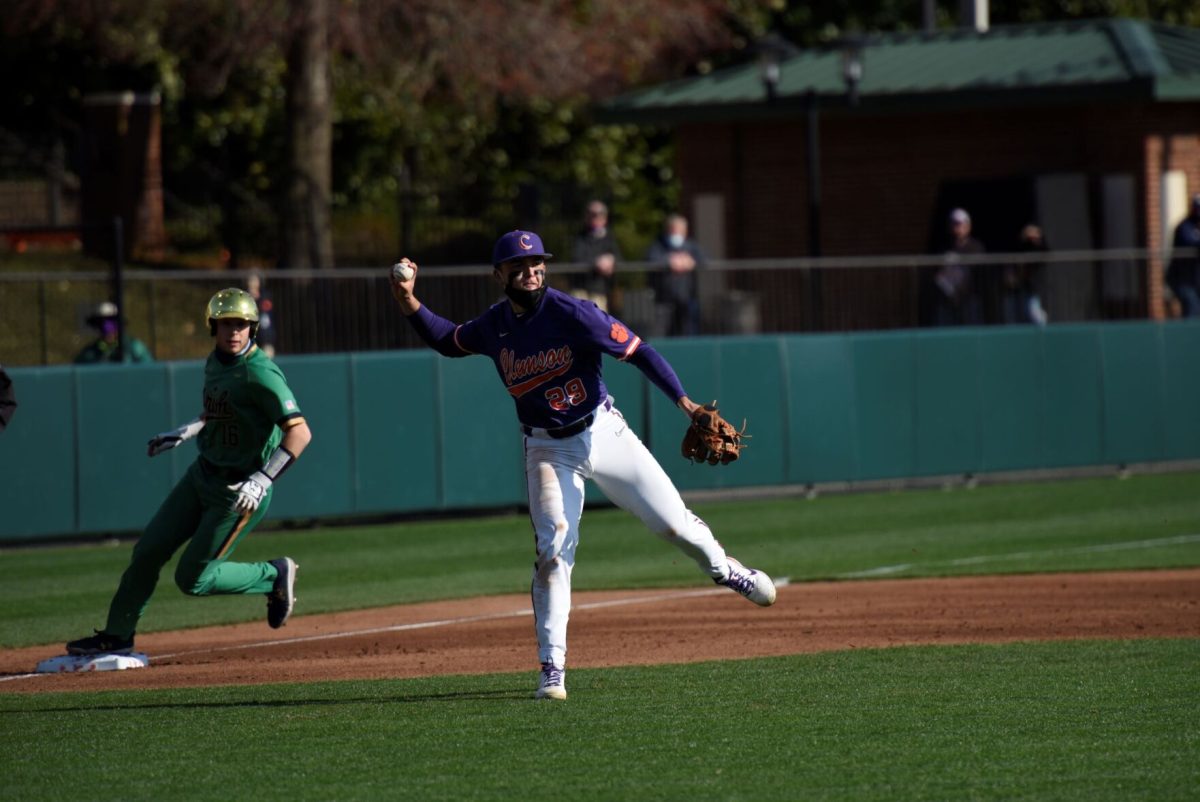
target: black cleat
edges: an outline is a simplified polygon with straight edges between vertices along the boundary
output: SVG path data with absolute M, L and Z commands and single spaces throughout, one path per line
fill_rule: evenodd
M 273 590 L 267 594 L 267 611 L 268 623 L 271 628 L 277 629 L 285 625 L 292 612 L 295 600 L 294 593 L 294 583 L 298 566 L 291 558 L 286 557 L 268 561 L 277 568 L 278 575 L 275 581 Z
M 114 654 L 127 655 L 133 651 L 134 643 L 133 637 L 123 638 L 100 631 L 96 631 L 94 635 L 66 643 L 67 654 L 84 656 L 106 654 Z

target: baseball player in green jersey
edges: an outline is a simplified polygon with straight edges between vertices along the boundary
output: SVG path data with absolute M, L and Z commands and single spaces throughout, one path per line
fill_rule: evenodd
M 231 288 L 220 291 L 208 302 L 207 319 L 216 345 L 206 364 L 202 416 L 175 430 L 157 435 L 148 442 L 148 456 L 153 457 L 198 436 L 199 456 L 157 511 L 134 548 L 131 561 L 111 602 L 105 629 L 65 645 L 69 654 L 79 655 L 132 653 L 136 627 L 155 589 L 161 569 L 183 544 L 188 544 L 175 570 L 175 582 L 185 594 L 200 596 L 227 594 L 267 594 L 267 620 L 272 629 L 283 626 L 292 612 L 297 564 L 289 557 L 251 563 L 229 561 L 238 543 L 267 512 L 274 482 L 296 460 L 311 440 L 311 433 L 280 368 L 253 343 L 260 314 L 252 297 L 242 289 Z

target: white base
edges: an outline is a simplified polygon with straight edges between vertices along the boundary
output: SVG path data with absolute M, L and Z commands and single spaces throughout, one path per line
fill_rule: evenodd
M 113 671 L 149 667 L 149 659 L 146 654 L 136 652 L 128 655 L 106 654 L 85 656 L 67 655 L 52 658 L 38 662 L 36 673 L 67 673 L 97 671 Z

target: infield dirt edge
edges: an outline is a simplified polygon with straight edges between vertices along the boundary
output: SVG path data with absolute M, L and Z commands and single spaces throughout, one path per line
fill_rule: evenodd
M 989 643 L 1087 638 L 1200 637 L 1200 569 L 1164 570 L 801 583 L 781 587 L 776 605 L 759 609 L 725 589 L 704 587 L 575 593 L 572 617 L 569 668 L 697 662 L 903 645 Z M 496 673 L 537 669 L 528 595 L 513 594 L 307 616 L 300 609 L 283 630 L 271 630 L 262 622 L 138 635 L 137 649 L 151 654 L 151 668 L 131 671 L 24 677 L 40 660 L 62 652 L 60 643 L 0 652 L 0 677 L 19 677 L 0 682 L 0 693 L 191 687 Z

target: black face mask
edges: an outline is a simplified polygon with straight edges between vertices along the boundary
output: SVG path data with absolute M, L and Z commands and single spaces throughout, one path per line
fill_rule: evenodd
M 520 289 L 514 285 L 518 274 L 513 272 L 509 277 L 508 283 L 504 290 L 506 296 L 526 311 L 534 311 L 545 296 L 546 288 L 544 277 L 542 286 L 532 291 Z
M 505 289 L 505 295 L 521 307 L 527 311 L 532 311 L 539 305 L 546 292 L 545 285 L 533 291 L 523 290 L 511 286 Z

